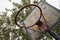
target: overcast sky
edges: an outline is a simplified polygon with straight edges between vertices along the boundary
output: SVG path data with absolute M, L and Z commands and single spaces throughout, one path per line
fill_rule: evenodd
M 12 9 L 13 7 L 13 6 L 12 2 L 15 2 L 20 3 L 20 0 L 11 0 L 13 1 L 11 2 L 7 1 L 9 0 L 0 0 L 0 12 L 5 11 L 5 8 Z M 59 9 L 60 9 L 60 0 L 47 0 L 45 1 L 52 5 Z

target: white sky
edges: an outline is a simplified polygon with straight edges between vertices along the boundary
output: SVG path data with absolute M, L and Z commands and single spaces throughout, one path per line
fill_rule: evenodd
M 46 2 L 54 6 L 58 9 L 60 10 L 60 0 L 46 0 Z
M 10 0 L 0 0 L 0 12 L 3 11 L 5 11 L 5 8 L 12 9 L 13 7 L 13 6 L 12 2 L 15 2 L 19 3 L 21 1 L 15 0 L 11 0 L 13 1 L 11 2 L 8 1 Z
M 20 0 L 11 0 L 13 1 L 11 2 L 10 2 L 7 0 L 0 0 L 0 13 L 3 11 L 5 11 L 5 8 L 12 9 L 13 8 L 13 4 L 11 3 L 14 2 L 20 3 Z M 47 0 L 45 1 L 59 9 L 60 11 L 60 0 Z

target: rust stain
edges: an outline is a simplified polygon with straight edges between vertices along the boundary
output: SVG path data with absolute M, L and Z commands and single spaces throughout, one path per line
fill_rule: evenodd
M 44 15 L 44 18 L 47 19 L 47 17 L 48 16 Z

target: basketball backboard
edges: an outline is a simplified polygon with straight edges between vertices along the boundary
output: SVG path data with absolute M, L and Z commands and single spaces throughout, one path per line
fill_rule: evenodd
M 42 1 L 40 1 L 38 5 L 42 10 L 42 12 L 46 20 L 48 26 L 51 27 L 54 25 L 55 25 L 55 22 L 56 24 L 59 20 L 60 22 L 60 11 L 55 8 L 47 3 Z M 39 33 L 32 30 L 29 30 L 28 28 L 28 32 L 31 38 L 31 40 L 36 40 L 36 38 L 40 36 Z M 37 13 L 35 14 L 39 13 L 39 12 L 36 7 L 35 7 L 31 13 L 32 14 Z M 28 26 L 27 23 L 28 25 L 28 21 L 25 21 L 25 24 L 27 22 L 26 26 Z M 42 18 L 41 21 L 43 21 Z M 34 26 L 34 28 L 35 28 L 35 27 Z

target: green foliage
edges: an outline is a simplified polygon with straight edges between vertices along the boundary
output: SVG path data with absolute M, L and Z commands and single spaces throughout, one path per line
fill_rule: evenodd
M 1 18 L 0 20 L 0 25 L 2 25 L 3 24 L 3 20 Z
M 58 34 L 56 35 L 59 35 L 60 37 L 60 21 L 59 23 L 55 25 L 52 29 L 53 30 Z
M 0 18 L 0 38 L 1 40 L 10 40 L 10 31 L 12 35 L 12 38 L 13 40 L 15 39 L 18 38 L 18 40 L 20 40 L 20 38 L 19 37 L 23 37 L 21 38 L 22 40 L 26 40 L 27 39 L 25 30 L 24 30 L 20 28 L 19 29 L 14 28 L 16 27 L 16 24 L 15 25 L 14 18 L 19 9 L 23 6 L 28 4 L 30 4 L 30 0 L 21 0 L 23 4 L 22 5 L 17 3 L 12 3 L 14 5 L 15 8 L 12 9 L 12 10 L 5 8 L 6 12 L 2 12 L 4 14 L 0 16 L 1 18 Z M 28 15 L 31 12 L 32 9 L 32 7 L 28 7 L 28 8 L 26 8 L 27 10 L 25 10 L 25 14 L 24 13 L 22 10 L 21 14 L 18 15 L 18 17 L 17 17 L 17 21 L 20 21 L 21 20 L 21 18 L 23 18 L 26 17 L 26 15 Z M 8 11 L 11 11 L 12 13 L 11 17 L 8 17 L 7 14 Z M 11 2 L 11 0 L 9 0 Z M 27 14 L 25 15 L 25 14 Z M 4 25 L 4 24 L 6 24 Z
M 34 0 L 34 3 L 37 3 L 38 1 L 39 0 Z
M 8 25 L 11 24 L 9 17 L 8 16 L 7 21 Z
M 21 8 L 22 6 L 20 4 L 16 3 L 13 2 L 13 5 L 18 8 Z
M 41 0 L 45 2 L 47 0 Z
M 30 4 L 30 0 L 21 0 L 23 3 L 23 5 Z

